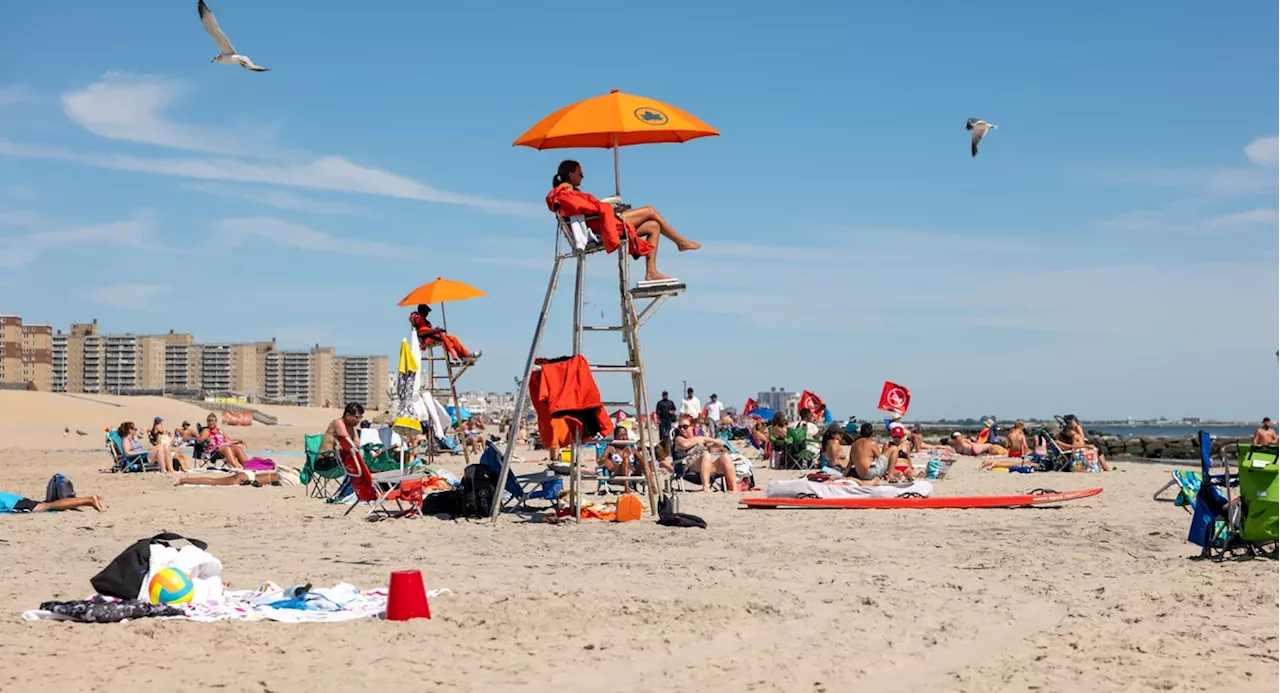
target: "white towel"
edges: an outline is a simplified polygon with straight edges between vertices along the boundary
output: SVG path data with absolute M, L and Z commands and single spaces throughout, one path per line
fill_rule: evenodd
M 573 215 L 566 220 L 562 219 L 560 223 L 571 243 L 574 251 L 582 251 L 588 244 L 600 242 L 598 236 L 587 226 L 584 215 Z
M 916 493 L 928 498 L 932 494 L 933 486 L 929 481 L 915 481 L 910 483 L 888 484 L 873 486 L 860 486 L 845 482 L 828 483 L 811 481 L 805 478 L 778 480 L 769 483 L 765 495 L 770 498 L 792 498 L 816 496 L 820 498 L 893 498 L 909 493 Z

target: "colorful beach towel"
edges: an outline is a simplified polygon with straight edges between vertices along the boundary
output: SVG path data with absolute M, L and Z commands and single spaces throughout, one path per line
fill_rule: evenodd
M 907 494 L 918 494 L 924 498 L 932 495 L 933 485 L 927 481 L 869 486 L 856 485 L 846 480 L 839 480 L 828 482 L 819 482 L 811 481 L 806 478 L 799 479 L 777 480 L 770 482 L 766 490 L 766 496 L 770 498 L 798 498 L 805 497 L 828 498 L 894 498 Z

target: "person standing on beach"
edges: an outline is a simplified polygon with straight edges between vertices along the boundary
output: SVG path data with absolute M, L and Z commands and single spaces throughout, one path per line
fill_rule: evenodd
M 673 401 L 669 399 L 669 392 L 663 391 L 660 399 L 657 403 L 655 409 L 659 424 L 660 441 L 669 441 L 671 432 L 677 419 L 677 408 Z
M 1264 417 L 1259 428 L 1255 432 L 1252 441 L 1253 446 L 1266 445 L 1275 445 L 1280 444 L 1280 437 L 1278 437 L 1276 430 L 1272 427 L 1272 423 L 1270 417 Z
M 706 407 L 706 419 L 710 436 L 717 437 L 720 425 L 720 421 L 724 411 L 724 404 L 718 400 L 718 396 L 713 393 Z
M 680 413 L 681 415 L 690 417 L 696 421 L 702 417 L 702 406 L 700 400 L 695 396 L 693 388 L 687 388 L 687 396 L 682 402 Z

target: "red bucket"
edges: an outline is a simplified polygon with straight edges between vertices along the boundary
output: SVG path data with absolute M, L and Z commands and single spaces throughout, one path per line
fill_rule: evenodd
M 405 570 L 391 572 L 386 615 L 386 619 L 392 621 L 402 621 L 418 618 L 431 618 L 430 610 L 423 580 L 419 570 Z

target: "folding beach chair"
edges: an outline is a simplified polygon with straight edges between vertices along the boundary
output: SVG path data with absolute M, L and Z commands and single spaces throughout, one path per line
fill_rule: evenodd
M 514 503 L 514 509 L 533 510 L 526 505 L 531 500 L 544 500 L 550 503 L 553 509 L 559 510 L 560 505 L 559 501 L 564 485 L 564 477 L 549 469 L 540 472 L 519 476 L 509 471 L 503 494 L 503 509 Z M 478 463 L 486 466 L 500 476 L 502 465 L 502 454 L 491 441 L 486 443 L 486 448 Z
M 820 439 L 814 439 L 808 438 L 806 429 L 798 426 L 787 429 L 787 437 L 783 439 L 776 439 L 772 441 L 776 452 L 776 460 L 772 468 L 785 469 L 814 469 L 819 463 L 819 455 L 813 452 L 809 447 L 808 443 L 821 443 Z
M 684 485 L 686 482 L 701 486 L 702 481 L 700 473 L 688 469 L 689 460 L 685 459 L 678 459 L 674 458 L 675 444 L 675 432 L 673 429 L 669 442 L 669 447 L 673 452 L 672 464 L 674 471 L 666 481 L 666 493 L 670 495 L 687 491 Z M 717 490 L 723 491 L 727 489 L 724 474 L 712 474 L 711 481 L 711 488 L 713 492 Z
M 111 473 L 127 473 L 153 471 L 159 470 L 158 464 L 150 462 L 148 453 L 144 452 L 127 455 L 123 454 L 124 445 L 117 431 L 112 430 L 107 433 L 105 442 L 107 451 L 112 461 Z
M 423 474 L 402 474 L 398 472 L 371 473 L 363 458 L 346 438 L 339 438 L 337 442 L 337 454 L 356 498 L 344 515 L 348 515 L 360 503 L 367 503 L 370 507 L 364 519 L 373 521 L 385 518 L 409 517 L 418 513 L 421 507 Z M 395 502 L 396 509 L 392 510 L 387 506 Z
M 323 434 L 304 435 L 304 450 L 305 460 L 301 471 L 299 480 L 307 489 L 308 496 L 314 498 L 326 498 L 332 495 L 331 488 L 336 488 L 347 475 L 342 465 L 335 461 L 318 464 L 319 450 L 323 440 Z
M 1250 445 L 1240 445 L 1237 453 L 1238 473 L 1231 473 L 1228 452 L 1224 449 L 1222 455 L 1223 473 L 1212 474 L 1211 437 L 1207 432 L 1199 431 L 1201 458 L 1201 482 L 1195 498 L 1191 524 L 1187 539 L 1202 548 L 1200 558 L 1211 558 L 1220 561 L 1227 557 L 1254 556 L 1277 557 L 1277 525 L 1276 448 L 1272 446 L 1254 448 Z

